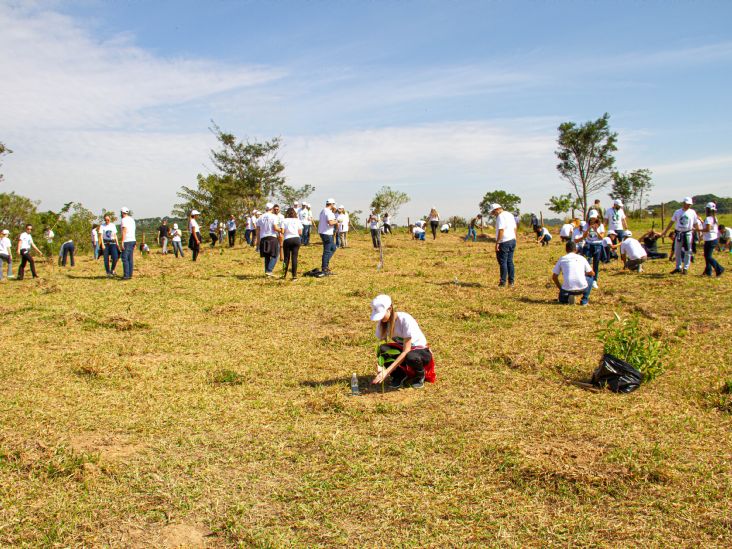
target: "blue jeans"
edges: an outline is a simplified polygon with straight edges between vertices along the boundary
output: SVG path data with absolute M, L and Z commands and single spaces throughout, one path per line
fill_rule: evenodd
M 595 275 L 594 280 L 596 281 L 599 277 L 599 267 L 604 255 L 604 248 L 601 242 L 599 243 L 590 243 L 586 245 L 587 257 L 592 259 L 592 264 Z
M 581 304 L 587 304 L 589 300 L 590 295 L 594 278 L 586 275 L 587 286 L 582 293 Z M 570 292 L 564 289 L 560 289 L 559 296 L 559 303 L 568 304 L 569 300 Z
M 119 249 L 115 243 L 105 243 L 105 246 L 103 252 L 105 270 L 108 275 L 113 273 L 116 268 L 117 263 L 119 259 Z M 110 264 L 110 255 L 112 259 L 111 266 Z
M 626 231 L 624 230 L 616 230 L 617 238 L 618 242 L 622 242 L 626 237 Z
M 718 244 L 718 239 L 704 242 L 704 256 L 706 265 L 703 275 L 711 276 L 713 269 L 718 276 L 725 270 L 713 257 L 713 253 Z
M 277 262 L 277 256 L 267 256 L 263 258 L 264 260 L 265 273 L 273 273 L 274 270 Z
M 175 256 L 176 258 L 180 254 L 181 257 L 184 257 L 184 254 L 181 241 L 173 241 L 172 243 Z
M 303 225 L 303 228 L 301 238 L 301 243 L 306 246 L 310 244 L 310 237 L 311 229 L 312 225 L 307 224 L 309 225 Z
M 95 260 L 97 260 L 99 258 L 100 252 L 100 248 L 98 243 L 94 244 L 96 243 L 92 242 L 93 254 Z
M 472 237 L 473 242 L 475 242 L 477 238 L 477 233 L 474 227 L 468 227 L 468 232 L 464 240 L 464 241 L 468 241 Z
M 505 285 L 507 278 L 510 285 L 513 284 L 515 279 L 515 269 L 513 259 L 516 246 L 516 239 L 511 240 L 499 244 L 499 249 L 496 253 L 497 260 L 500 268 L 500 284 Z
M 131 278 L 133 273 L 133 256 L 136 242 L 124 242 L 123 245 L 123 250 L 121 256 L 123 267 L 123 275 L 125 279 Z
M 9 254 L 5 260 L 1 255 L 0 258 L 0 280 L 2 280 L 3 276 L 3 262 L 7 262 L 8 266 L 7 271 L 7 276 L 10 277 L 12 276 L 12 259 L 10 255 Z
M 255 232 L 254 230 L 246 229 L 244 234 L 247 245 L 252 246 L 254 246 L 254 236 Z
M 337 248 L 336 247 L 332 235 L 320 234 L 321 239 L 323 243 L 323 250 L 321 266 L 321 271 L 326 272 L 329 268 L 329 263 Z

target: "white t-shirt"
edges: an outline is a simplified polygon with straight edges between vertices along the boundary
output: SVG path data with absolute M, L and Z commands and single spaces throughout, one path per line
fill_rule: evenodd
M 602 238 L 599 234 L 604 234 L 605 230 L 604 225 L 600 224 L 597 229 L 589 228 L 588 233 L 587 242 L 592 243 L 602 243 Z
M 413 229 L 413 234 L 417 236 L 418 236 L 425 233 L 425 230 L 422 228 L 418 226 L 415 226 Z
M 0 238 L 0 254 L 7 255 L 11 255 L 12 244 L 11 240 L 7 237 L 4 237 Z
M 268 237 L 277 236 L 276 228 L 279 227 L 277 215 L 270 212 L 265 212 L 257 221 L 257 227 L 259 230 L 259 238 L 262 239 Z
M 318 229 L 319 234 L 330 235 L 334 235 L 334 226 L 328 224 L 331 221 L 335 221 L 336 218 L 334 213 L 328 208 L 324 208 L 320 214 Z
M 256 224 L 257 218 L 253 215 L 246 217 L 246 230 L 255 230 L 256 228 Z
M 235 220 L 234 220 L 231 219 L 227 221 L 227 227 L 228 231 L 234 231 L 237 229 L 237 225 Z
M 427 346 L 427 340 L 415 319 L 407 313 L 401 312 L 397 312 L 394 324 L 393 335 L 394 341 L 402 343 L 407 339 L 411 339 L 412 348 L 419 347 L 423 348 Z M 380 339 L 383 337 L 380 333 L 381 323 L 379 322 L 376 328 L 376 337 Z
M 110 222 L 109 224 L 104 224 L 100 226 L 100 233 L 101 231 L 103 241 L 114 241 L 116 236 L 118 232 L 117 226 L 113 223 Z
M 212 233 L 216 233 L 218 229 L 218 222 L 214 222 L 209 225 L 209 231 Z
M 439 220 L 439 216 L 436 212 L 435 214 L 430 214 L 429 219 L 430 222 L 438 222 Z
M 182 233 L 181 233 L 180 229 L 173 229 L 170 234 L 171 234 L 172 240 L 174 242 L 181 242 Z
M 368 226 L 370 230 L 377 230 L 379 229 L 379 225 L 380 223 L 378 218 L 374 217 L 373 216 L 369 222 Z
M 604 247 L 608 248 L 614 245 L 614 244 L 609 236 L 606 236 L 602 241 Z
M 710 227 L 710 232 L 703 232 L 703 241 L 710 241 L 714 240 L 718 238 L 718 225 L 715 221 L 715 217 L 710 216 L 705 219 L 704 225 L 705 229 L 708 224 Z
M 544 236 L 551 236 L 550 232 L 544 227 L 542 227 L 541 234 L 542 238 Z
M 506 211 L 502 211 L 496 218 L 495 224 L 496 232 L 496 239 L 500 229 L 503 229 L 503 236 L 499 243 L 507 242 L 516 239 L 516 223 L 512 214 Z
M 98 229 L 92 229 L 91 232 L 91 240 L 94 245 L 96 245 L 98 242 L 99 235 L 98 233 Z
M 551 273 L 563 276 L 562 289 L 569 291 L 579 291 L 587 288 L 587 283 L 586 274 L 592 271 L 592 269 L 586 258 L 575 253 L 568 253 L 560 258 L 555 265 Z
M 608 224 L 608 228 L 615 231 L 624 231 L 623 221 L 626 217 L 623 208 L 616 209 L 613 207 L 607 209 L 605 216 L 606 220 Z
M 121 228 L 126 229 L 125 236 L 122 243 L 129 242 L 135 242 L 136 240 L 135 231 L 136 233 L 136 221 L 129 215 L 122 218 L 121 223 Z
M 573 229 L 574 231 L 574 226 L 568 223 L 563 225 L 562 226 L 560 230 L 560 237 L 569 238 L 572 234 Z
M 196 219 L 192 218 L 189 221 L 189 232 L 194 233 L 200 233 L 200 227 Z
M 311 211 L 307 208 L 302 208 L 299 212 L 299 218 L 302 224 L 305 225 L 311 225 L 312 223 L 312 215 Z
M 284 240 L 292 238 L 297 238 L 301 235 L 299 233 L 303 228 L 302 222 L 297 218 L 286 218 L 281 226 L 284 230 Z
M 583 244 L 584 242 L 584 230 L 580 227 L 578 227 L 573 229 L 572 236 L 572 240 L 579 246 Z
M 338 223 L 338 228 L 339 232 L 344 233 L 349 231 L 349 216 L 344 213 L 338 215 L 337 219 Z
M 682 232 L 687 232 L 693 229 L 697 216 L 696 212 L 691 207 L 686 211 L 682 208 L 675 211 L 671 219 L 675 224 L 675 230 Z
M 448 223 L 444 223 L 440 228 L 441 231 L 449 231 L 450 227 Z
M 24 250 L 30 250 L 33 244 L 33 240 L 32 235 L 24 231 L 20 234 L 19 238 L 21 251 Z
M 52 229 L 48 229 L 44 234 L 44 236 L 49 244 L 53 242 L 53 238 L 55 237 L 55 233 Z
M 732 239 L 732 227 L 726 227 L 725 230 L 725 238 L 730 239 Z
M 628 260 L 635 260 L 640 259 L 648 256 L 645 250 L 636 238 L 628 237 L 621 243 L 620 248 L 621 255 L 625 255 Z

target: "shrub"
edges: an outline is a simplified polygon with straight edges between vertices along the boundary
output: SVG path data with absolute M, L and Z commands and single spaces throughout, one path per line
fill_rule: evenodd
M 647 382 L 652 380 L 664 371 L 663 360 L 667 353 L 667 345 L 658 340 L 641 327 L 639 316 L 635 314 L 629 318 L 623 319 L 616 314 L 599 332 L 599 339 L 603 342 L 605 354 L 610 354 L 626 362 L 641 372 L 643 376 L 643 381 Z
M 228 385 L 241 385 L 243 380 L 243 376 L 236 372 L 232 370 L 226 369 L 221 369 L 214 372 L 211 377 L 211 381 L 215 384 Z

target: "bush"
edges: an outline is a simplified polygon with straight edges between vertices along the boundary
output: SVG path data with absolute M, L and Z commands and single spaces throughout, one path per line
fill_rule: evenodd
M 610 354 L 628 363 L 642 373 L 644 382 L 651 381 L 664 371 L 663 359 L 667 353 L 667 345 L 658 340 L 640 327 L 640 320 L 637 314 L 623 320 L 619 315 L 615 314 L 613 319 L 607 322 L 606 326 L 599 331 L 599 339 L 603 342 L 605 354 Z
M 236 372 L 228 369 L 221 369 L 216 371 L 211 375 L 211 379 L 212 383 L 216 384 L 225 385 L 241 385 L 243 381 L 243 376 Z

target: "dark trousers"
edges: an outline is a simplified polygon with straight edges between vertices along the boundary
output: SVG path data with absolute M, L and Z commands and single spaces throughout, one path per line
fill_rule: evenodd
M 379 248 L 380 238 L 380 233 L 378 229 L 370 229 L 370 231 L 372 239 L 373 247 L 375 248 Z
M 244 234 L 246 243 L 253 248 L 255 240 L 254 235 L 255 235 L 255 231 L 250 229 L 246 229 Z
M 321 265 L 321 270 L 325 272 L 329 271 L 329 264 L 332 257 L 335 253 L 337 248 L 336 248 L 333 237 L 332 235 L 320 234 L 321 239 L 323 244 L 323 251 Z
M 216 233 L 212 232 L 209 233 L 211 240 L 211 247 L 214 248 L 218 240 L 218 237 Z
M 587 257 L 592 259 L 592 263 L 595 274 L 594 278 L 596 281 L 599 277 L 599 269 L 600 263 L 603 259 L 604 249 L 602 243 L 591 243 L 587 245 Z
M 67 257 L 70 258 L 70 266 L 73 267 L 75 266 L 74 256 L 75 250 L 75 246 L 71 245 L 63 245 L 62 250 L 63 253 L 61 261 L 61 266 L 66 266 L 67 262 Z
M 703 273 L 704 275 L 711 276 L 713 270 L 718 276 L 725 270 L 713 257 L 713 253 L 718 244 L 718 239 L 709 241 L 704 241 L 704 249 L 705 269 Z
M 21 281 L 24 277 L 24 272 L 26 264 L 29 264 L 32 276 L 35 278 L 37 277 L 34 260 L 30 253 L 30 250 L 21 250 L 21 261 L 18 273 L 17 279 Z
M 578 295 L 582 295 L 581 304 L 585 304 L 588 303 L 589 297 L 592 290 L 592 286 L 594 279 L 593 277 L 586 276 L 587 286 L 583 291 L 575 292 L 570 292 L 560 288 L 558 300 L 560 304 L 569 304 L 569 297 L 571 294 Z
M 292 279 L 297 277 L 298 256 L 301 243 L 301 239 L 292 237 L 284 240 L 283 246 L 284 256 L 284 274 L 286 275 L 291 260 L 291 267 Z
M 237 230 L 230 230 L 228 233 L 228 237 L 229 247 L 233 247 L 235 243 L 236 231 Z
M 430 221 L 430 226 L 433 237 L 433 240 L 436 239 L 437 230 L 439 225 L 439 221 Z
M 107 274 L 112 274 L 116 268 L 119 257 L 119 249 L 116 243 L 109 243 L 105 242 L 104 245 L 103 255 L 104 259 L 105 270 Z M 112 259 L 111 266 L 110 264 L 110 255 Z
M 123 242 L 123 248 L 121 258 L 123 265 L 123 277 L 127 279 L 131 278 L 133 274 L 134 264 L 134 250 L 136 246 L 136 242 Z
M 516 239 L 511 240 L 499 244 L 499 249 L 496 253 L 497 260 L 499 264 L 500 272 L 500 283 L 505 285 L 507 278 L 510 285 L 513 284 L 515 279 L 515 269 L 513 259 L 516 246 Z
M 403 365 L 408 366 L 414 370 L 417 379 L 423 379 L 425 374 L 425 367 L 431 362 L 432 358 L 430 349 L 416 349 L 409 352 L 402 363 Z M 387 369 L 402 352 L 388 345 L 384 344 L 379 347 L 378 356 L 383 357 L 384 361 L 384 367 Z M 401 381 L 406 377 L 406 371 L 398 366 L 391 374 L 392 380 Z
M 200 239 L 201 237 L 199 233 L 197 242 L 192 234 L 189 239 L 189 248 L 192 252 L 192 261 L 196 261 L 198 256 L 200 252 Z
M 387 234 L 392 234 L 391 226 L 392 225 L 388 223 L 384 223 L 383 228 L 384 233 Z

